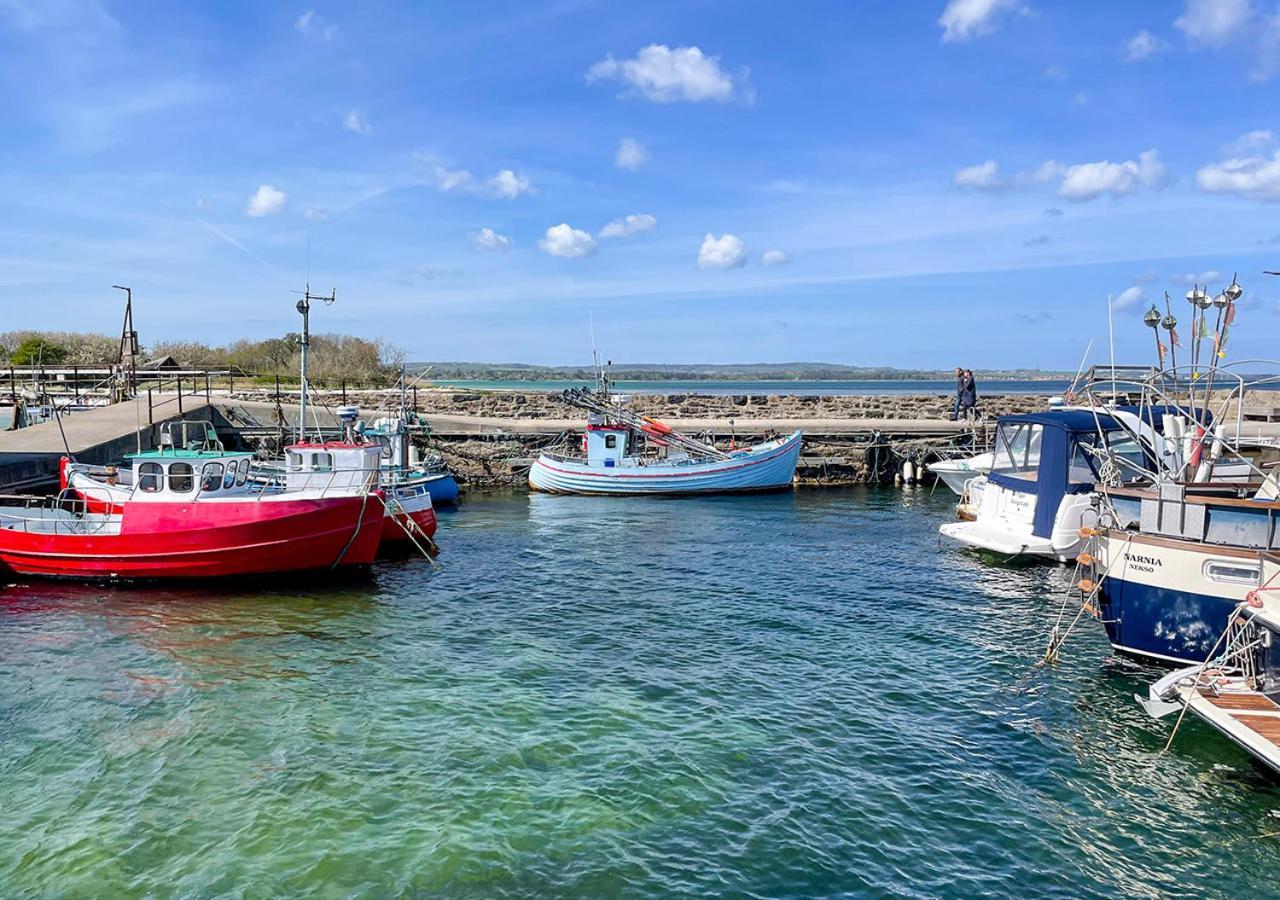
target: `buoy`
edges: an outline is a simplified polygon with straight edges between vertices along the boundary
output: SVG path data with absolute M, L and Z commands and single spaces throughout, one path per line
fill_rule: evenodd
M 645 417 L 644 421 L 648 423 L 658 434 L 670 434 L 673 429 L 669 426 L 662 422 L 653 418 Z
M 903 463 L 902 472 L 902 476 L 904 484 L 911 484 L 915 481 L 913 463 L 909 460 Z

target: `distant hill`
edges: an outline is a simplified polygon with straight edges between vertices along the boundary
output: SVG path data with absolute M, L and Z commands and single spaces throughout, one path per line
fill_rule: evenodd
M 790 362 L 786 363 L 703 364 L 617 363 L 609 367 L 609 376 L 616 381 L 833 381 L 856 380 L 933 380 L 953 378 L 954 370 L 916 370 L 887 367 L 864 367 L 815 362 Z M 411 371 L 419 371 L 430 367 L 430 377 L 439 380 L 480 381 L 591 381 L 595 376 L 590 366 L 548 366 L 514 363 L 419 362 L 406 364 Z M 1034 380 L 1068 378 L 1074 373 L 1017 369 L 974 371 L 977 378 Z

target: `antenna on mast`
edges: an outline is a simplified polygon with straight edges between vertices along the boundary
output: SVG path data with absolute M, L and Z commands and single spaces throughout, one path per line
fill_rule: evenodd
M 136 359 L 140 351 L 137 332 L 133 326 L 131 288 L 113 284 L 114 289 L 123 290 L 126 294 L 126 305 L 119 348 L 117 364 L 123 368 L 127 361 L 128 377 L 124 390 L 131 396 L 136 392 Z
M 309 283 L 307 281 L 304 292 L 293 292 L 303 294 L 303 298 L 297 302 L 296 308 L 302 316 L 303 324 L 300 343 L 301 353 L 300 376 L 300 400 L 299 443 L 306 441 L 306 413 L 308 390 L 309 315 L 312 300 L 319 300 L 327 306 L 332 305 L 336 300 L 336 288 L 331 289 L 330 295 L 311 295 L 309 289 Z

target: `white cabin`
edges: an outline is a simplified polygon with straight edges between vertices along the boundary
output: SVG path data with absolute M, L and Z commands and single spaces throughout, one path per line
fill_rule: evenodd
M 623 426 L 589 424 L 586 433 L 586 449 L 588 465 L 613 468 L 621 466 L 628 450 L 629 429 Z
M 381 448 L 376 444 L 354 444 L 346 442 L 332 441 L 320 443 L 300 443 L 287 447 L 285 453 L 285 486 L 287 491 L 308 490 L 341 490 L 362 489 L 371 490 L 376 488 L 381 458 Z

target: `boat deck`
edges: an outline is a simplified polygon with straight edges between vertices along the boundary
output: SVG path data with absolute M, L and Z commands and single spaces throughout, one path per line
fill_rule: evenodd
M 1266 695 L 1254 691 L 1228 690 L 1215 695 L 1209 692 L 1194 693 L 1190 698 L 1191 709 L 1206 722 L 1231 739 L 1273 770 L 1280 772 L 1280 705 Z

